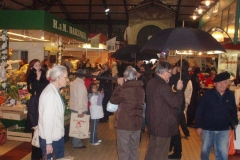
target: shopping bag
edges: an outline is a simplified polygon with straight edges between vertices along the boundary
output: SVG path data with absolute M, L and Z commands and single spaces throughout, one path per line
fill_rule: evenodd
M 40 148 L 39 135 L 38 126 L 34 127 L 32 128 L 34 128 L 34 132 L 31 144 L 36 147 L 39 148 Z
M 228 155 L 234 155 L 236 152 L 234 145 L 234 130 L 230 129 L 230 135 L 229 142 L 229 146 Z
M 69 132 L 69 136 L 72 137 L 76 138 L 83 139 L 89 138 L 88 133 L 89 135 L 89 127 L 90 115 L 88 115 L 84 114 L 84 116 L 80 118 L 79 116 L 78 118 L 78 113 L 71 113 L 70 126 Z
M 113 104 L 109 101 L 108 101 L 106 110 L 109 112 L 116 112 L 118 109 L 118 105 L 117 104 Z

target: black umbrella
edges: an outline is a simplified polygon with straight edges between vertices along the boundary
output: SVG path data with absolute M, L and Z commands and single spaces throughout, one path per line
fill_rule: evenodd
M 158 32 L 145 44 L 141 50 L 141 53 L 149 53 L 156 54 L 160 52 L 170 51 L 173 50 L 187 51 L 189 50 L 201 52 L 208 51 L 219 51 L 226 52 L 226 51 L 220 43 L 213 37 L 208 33 L 204 31 L 199 29 L 187 28 L 182 27 L 180 28 L 170 28 L 162 30 Z M 180 75 L 180 80 L 181 78 L 181 73 Z M 181 58 L 182 60 L 182 56 L 181 54 Z
M 114 55 L 110 56 L 118 60 L 134 61 L 135 59 L 138 60 L 143 60 L 158 59 L 157 55 L 148 54 L 140 53 L 140 48 L 136 45 L 128 45 L 119 49 L 114 53 L 112 54 Z
M 145 44 L 141 50 L 141 53 L 156 53 L 173 50 L 189 50 L 202 52 L 207 51 L 219 51 L 226 52 L 226 51 L 218 41 L 208 33 L 204 31 L 199 29 L 187 28 L 167 28 L 169 29 L 165 29 L 158 32 Z

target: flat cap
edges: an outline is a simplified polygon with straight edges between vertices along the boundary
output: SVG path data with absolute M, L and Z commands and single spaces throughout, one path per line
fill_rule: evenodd
M 215 78 L 214 77 L 213 82 L 218 82 L 226 80 L 230 78 L 230 74 L 227 72 L 224 72 L 217 74 Z

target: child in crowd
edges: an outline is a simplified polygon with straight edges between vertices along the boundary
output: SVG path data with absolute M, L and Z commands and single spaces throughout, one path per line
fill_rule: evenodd
M 90 106 L 91 124 L 90 144 L 94 145 L 98 145 L 103 141 L 98 139 L 98 135 L 97 131 L 98 127 L 99 119 L 103 117 L 104 115 L 103 111 L 102 102 L 104 96 L 103 89 L 102 91 L 98 91 L 98 86 L 95 84 L 93 83 L 89 85 L 88 92 L 88 97 L 91 104 Z

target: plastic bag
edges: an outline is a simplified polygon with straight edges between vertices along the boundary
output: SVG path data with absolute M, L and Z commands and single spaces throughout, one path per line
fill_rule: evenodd
M 231 129 L 230 132 L 229 145 L 228 155 L 234 155 L 236 152 L 234 144 L 234 130 Z
M 39 126 L 33 127 L 34 129 L 34 133 L 31 144 L 36 147 L 39 148 L 40 148 L 39 136 L 38 127 Z
M 117 104 L 113 104 L 109 101 L 107 104 L 107 106 L 106 110 L 109 112 L 116 112 L 118 109 L 118 105 Z

